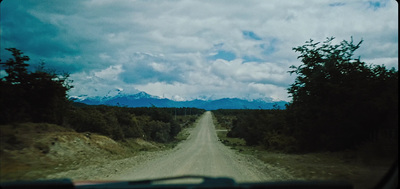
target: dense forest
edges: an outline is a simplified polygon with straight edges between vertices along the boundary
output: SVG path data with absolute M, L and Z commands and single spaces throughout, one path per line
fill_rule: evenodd
M 170 142 L 180 132 L 182 127 L 195 121 L 196 117 L 205 111 L 201 109 L 191 108 L 133 108 L 110 106 L 90 106 L 69 101 L 67 97 L 67 91 L 72 88 L 71 81 L 68 74 L 60 74 L 45 68 L 43 63 L 33 71 L 28 71 L 29 64 L 27 62 L 31 59 L 19 50 L 14 48 L 6 49 L 11 52 L 13 57 L 6 61 L 1 63 L 2 68 L 4 67 L 7 74 L 5 77 L 0 79 L 0 125 L 25 122 L 46 123 L 52 123 L 73 129 L 78 132 L 92 132 L 102 134 L 110 137 L 116 140 L 123 140 L 129 138 L 140 138 L 160 142 Z
M 244 138 L 248 145 L 261 145 L 268 149 L 292 152 L 305 152 L 326 150 L 335 151 L 355 148 L 365 143 L 382 139 L 387 140 L 397 144 L 398 136 L 398 72 L 393 68 L 389 70 L 383 65 L 368 65 L 359 58 L 352 58 L 353 54 L 360 46 L 362 41 L 356 44 L 344 40 L 338 45 L 332 45 L 332 37 L 321 43 L 310 40 L 304 45 L 292 49 L 301 54 L 298 58 L 303 63 L 299 66 L 292 66 L 290 73 L 298 75 L 295 81 L 288 90 L 293 99 L 287 106 L 286 110 L 255 110 L 251 111 L 229 110 L 213 111 L 219 122 L 230 130 L 227 136 Z

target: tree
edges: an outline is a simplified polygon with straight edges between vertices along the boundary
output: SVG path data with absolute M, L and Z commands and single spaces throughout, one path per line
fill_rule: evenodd
M 297 57 L 303 63 L 299 66 L 291 66 L 290 74 L 298 74 L 295 82 L 288 90 L 293 99 L 287 108 L 291 127 L 295 131 L 295 136 L 305 150 L 318 150 L 322 149 L 333 150 L 339 150 L 354 147 L 363 142 L 370 139 L 370 136 L 385 127 L 396 128 L 398 120 L 397 113 L 392 117 L 385 116 L 391 111 L 397 112 L 398 106 L 398 85 L 398 72 L 393 69 L 388 70 L 383 66 L 368 66 L 358 58 L 352 58 L 355 51 L 360 47 L 362 40 L 354 45 L 353 39 L 349 42 L 345 40 L 336 45 L 331 44 L 334 39 L 332 36 L 322 43 L 311 40 L 304 45 L 292 49 L 301 55 Z
M 31 60 L 28 56 L 23 55 L 23 53 L 19 50 L 15 48 L 7 48 L 5 49 L 11 52 L 14 59 L 11 58 L 4 63 L 6 67 L 5 71 L 8 75 L 5 77 L 5 81 L 12 84 L 21 84 L 28 74 L 27 69 L 28 64 L 24 62 Z
M 67 74 L 58 74 L 49 71 L 44 68 L 44 64 L 34 72 L 28 72 L 28 64 L 25 62 L 29 61 L 29 57 L 24 55 L 21 51 L 15 48 L 7 48 L 12 54 L 13 58 L 11 58 L 4 63 L 7 75 L 0 80 L 0 114 L 1 116 L 0 123 L 8 123 L 18 121 L 22 121 L 45 122 L 62 124 L 65 111 L 68 101 L 66 97 L 66 92 L 73 87 L 69 84 L 72 82 L 68 79 L 69 75 Z

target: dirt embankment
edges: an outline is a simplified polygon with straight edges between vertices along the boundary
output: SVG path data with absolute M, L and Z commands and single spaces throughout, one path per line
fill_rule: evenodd
M 0 126 L 0 133 L 1 137 L 0 144 L 0 177 L 1 181 L 18 180 L 43 179 L 54 173 L 77 169 L 91 165 L 97 165 L 105 164 L 110 161 L 133 156 L 143 151 L 159 150 L 163 146 L 138 139 L 133 139 L 123 143 L 117 142 L 107 137 L 91 133 L 78 133 L 72 130 L 52 124 L 48 124 L 42 123 L 38 124 L 30 123 L 22 123 L 24 124 L 4 125 Z

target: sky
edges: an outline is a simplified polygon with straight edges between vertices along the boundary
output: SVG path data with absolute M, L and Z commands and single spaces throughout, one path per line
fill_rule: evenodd
M 301 64 L 292 48 L 303 45 L 307 40 L 324 41 L 328 37 L 335 37 L 335 43 L 353 38 L 355 42 L 364 41 L 354 55 L 369 64 L 383 64 L 387 67 L 398 69 L 398 3 L 393 0 L 370 1 L 360 0 L 314 0 L 278 0 L 274 1 L 256 0 L 237 1 L 233 0 L 173 0 L 169 1 L 153 0 L 39 0 L 3 0 L 0 5 L 1 59 L 6 60 L 11 54 L 3 48 L 18 48 L 31 58 L 29 62 L 33 67 L 43 61 L 48 68 L 69 73 L 74 87 L 67 95 L 88 97 L 114 95 L 118 93 L 131 94 L 143 91 L 152 95 L 175 100 L 210 99 L 226 98 L 261 99 L 272 101 L 292 100 L 286 90 L 294 81 L 296 76 L 288 73 L 291 65 L 297 66 Z M 1 70 L 0 77 L 4 77 L 5 71 Z

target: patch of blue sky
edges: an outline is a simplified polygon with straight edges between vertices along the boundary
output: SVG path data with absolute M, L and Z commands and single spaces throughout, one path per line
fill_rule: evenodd
M 249 31 L 242 31 L 243 36 L 247 39 L 260 40 L 261 40 L 263 39 L 254 33 L 255 32 Z
M 231 61 L 235 59 L 236 59 L 236 55 L 232 52 L 220 50 L 217 52 L 218 53 L 210 57 L 213 60 L 219 59 L 223 59 L 227 61 Z
M 261 44 L 260 47 L 263 51 L 262 51 L 264 55 L 269 55 L 275 52 L 276 52 L 277 39 L 273 38 L 275 39 L 271 39 L 269 43 L 270 44 Z
M 376 10 L 380 8 L 385 6 L 386 2 L 382 1 L 369 1 L 368 3 L 370 8 L 371 8 L 375 10 Z

